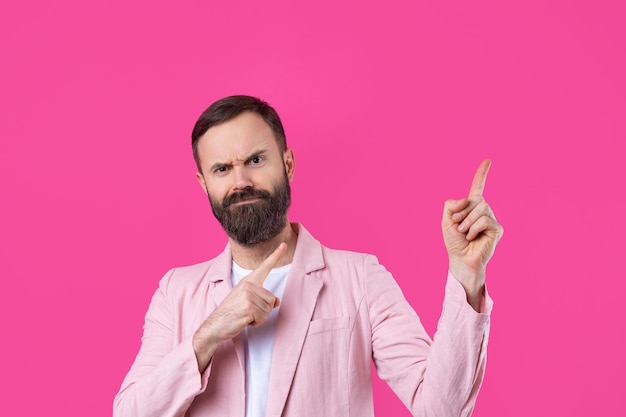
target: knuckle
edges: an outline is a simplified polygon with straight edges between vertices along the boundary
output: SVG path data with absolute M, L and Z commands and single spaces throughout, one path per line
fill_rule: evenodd
M 471 197 L 470 198 L 470 205 L 474 207 L 480 204 L 480 203 L 485 200 L 481 197 L 483 196 L 475 195 Z
M 242 317 L 242 320 L 243 326 L 247 325 L 254 322 L 255 320 L 255 319 L 254 315 L 250 312 Z
M 246 298 L 247 299 L 244 299 L 241 305 L 242 311 L 246 312 L 244 313 L 247 314 L 253 314 L 251 313 L 255 310 L 255 306 L 254 304 L 251 300 Z
M 256 327 L 257 327 L 264 323 L 267 319 L 268 315 L 264 313 L 259 313 L 254 316 L 253 326 Z

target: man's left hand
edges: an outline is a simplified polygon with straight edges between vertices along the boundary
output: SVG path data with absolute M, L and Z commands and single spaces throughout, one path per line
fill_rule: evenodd
M 442 222 L 442 228 L 444 240 L 449 258 L 449 267 L 451 274 L 464 286 L 468 301 L 476 311 L 480 311 L 482 299 L 484 292 L 485 272 L 487 264 L 494 252 L 497 244 L 503 234 L 503 228 L 497 221 L 492 210 L 483 197 L 483 191 L 491 161 L 487 159 L 483 161 L 475 173 L 468 197 L 460 200 L 448 200 L 445 204 Z

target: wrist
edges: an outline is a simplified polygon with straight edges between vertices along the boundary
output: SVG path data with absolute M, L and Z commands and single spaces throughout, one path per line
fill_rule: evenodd
M 212 322 L 210 317 L 205 320 L 205 321 L 196 331 L 193 336 L 192 342 L 195 350 L 206 350 L 218 345 L 224 340 L 220 335 L 216 327 Z
M 213 330 L 207 321 L 195 332 L 192 338 L 192 345 L 198 364 L 199 371 L 202 373 L 206 368 L 222 340 L 214 334 Z
M 466 265 L 451 261 L 450 260 L 449 269 L 452 276 L 461 284 L 465 291 L 467 301 L 476 311 L 480 311 L 485 291 L 485 272 L 484 268 L 476 269 L 471 268 Z

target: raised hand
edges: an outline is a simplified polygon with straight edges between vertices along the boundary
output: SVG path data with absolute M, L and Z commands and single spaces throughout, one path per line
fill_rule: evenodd
M 448 200 L 445 204 L 442 222 L 442 228 L 444 240 L 449 258 L 449 270 L 464 287 L 470 303 L 477 311 L 483 292 L 486 266 L 493 254 L 496 246 L 503 233 L 503 228 L 497 221 L 492 210 L 483 197 L 483 193 L 487 176 L 491 161 L 487 159 L 482 162 L 474 176 L 468 197 L 460 200 Z
M 258 267 L 240 281 L 217 308 L 213 311 L 193 336 L 193 346 L 201 373 L 206 368 L 216 348 L 223 341 L 237 336 L 247 325 L 260 326 L 266 321 L 271 311 L 280 304 L 279 299 L 262 286 L 271 270 L 278 262 L 286 251 L 287 247 L 286 243 L 281 243 Z

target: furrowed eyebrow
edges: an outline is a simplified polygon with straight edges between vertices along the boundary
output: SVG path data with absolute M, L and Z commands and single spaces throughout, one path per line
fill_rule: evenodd
M 260 156 L 264 156 L 267 152 L 266 150 L 261 150 L 252 154 L 244 160 L 246 161 L 246 162 L 251 160 Z
M 211 166 L 210 171 L 212 172 L 218 169 L 223 168 L 227 168 L 232 167 L 232 164 L 220 163 L 216 163 Z
M 250 154 L 244 160 L 244 162 L 250 161 L 252 159 L 261 156 L 265 155 L 268 151 L 267 149 L 262 149 L 254 152 Z M 213 171 L 220 168 L 231 168 L 233 165 L 233 163 L 227 163 L 217 162 L 211 166 L 210 170 Z

